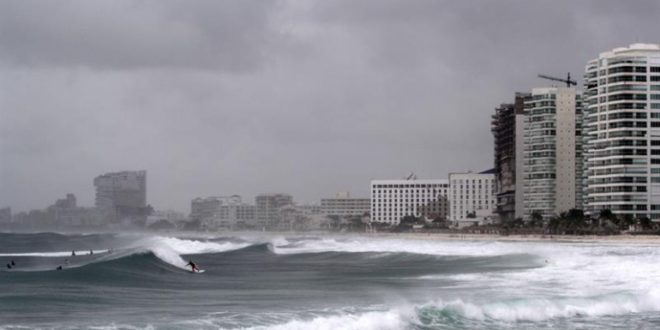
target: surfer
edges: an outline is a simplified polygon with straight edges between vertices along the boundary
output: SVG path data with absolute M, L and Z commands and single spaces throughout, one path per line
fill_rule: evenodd
M 56 270 L 62 270 L 63 268 L 61 265 L 57 267 Z
M 7 263 L 6 267 L 9 269 L 12 269 L 12 267 L 10 263 Z
M 11 266 L 16 266 L 15 262 L 13 261 L 15 260 L 11 260 Z
M 89 254 L 91 255 L 95 254 L 93 252 L 93 250 L 90 250 Z
M 72 252 L 71 256 L 76 256 L 75 250 L 73 251 Z
M 199 272 L 199 269 L 195 263 L 191 260 L 189 260 L 188 264 L 185 265 L 187 266 L 191 266 L 191 271 L 194 272 Z

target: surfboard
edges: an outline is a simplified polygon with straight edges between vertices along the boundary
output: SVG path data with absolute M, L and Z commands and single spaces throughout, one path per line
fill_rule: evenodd
M 196 271 L 190 271 L 193 273 L 203 273 L 206 271 L 201 269 Z

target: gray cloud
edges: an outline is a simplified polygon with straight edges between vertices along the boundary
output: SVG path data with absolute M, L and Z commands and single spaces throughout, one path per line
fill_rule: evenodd
M 277 32 L 269 28 L 269 14 L 273 9 L 273 1 L 196 1 L 192 3 L 185 1 L 63 1 L 53 2 L 31 1 L 5 1 L 0 4 L 0 56 L 12 64 L 32 66 L 83 66 L 108 69 L 171 68 L 240 71 L 252 69 L 260 63 L 266 44 L 278 40 Z
M 536 78 L 537 73 L 580 76 L 585 63 L 602 51 L 636 42 L 657 42 L 659 5 L 652 1 L 621 2 L 617 1 L 331 1 L 303 2 L 282 0 L 274 2 L 252 1 L 92 1 L 35 2 L 9 1 L 0 3 L 0 206 L 7 204 L 18 210 L 45 206 L 68 191 L 76 193 L 83 204 L 93 203 L 92 177 L 104 172 L 126 169 L 148 169 L 149 202 L 157 207 L 187 210 L 191 197 L 239 193 L 249 197 L 261 192 L 284 191 L 307 203 L 346 189 L 357 195 L 367 195 L 369 179 L 401 177 L 414 170 L 421 177 L 445 177 L 449 171 L 481 170 L 492 165 L 490 115 L 497 104 L 512 100 L 513 93 L 548 84 Z

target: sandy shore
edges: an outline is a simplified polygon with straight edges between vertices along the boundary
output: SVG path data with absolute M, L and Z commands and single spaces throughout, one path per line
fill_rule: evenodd
M 473 234 L 451 233 L 373 233 L 365 235 L 375 237 L 433 240 L 455 240 L 478 241 L 537 241 L 560 242 L 576 242 L 613 243 L 648 244 L 656 244 L 660 245 L 660 236 L 650 235 L 617 235 L 599 236 L 553 235 L 510 235 L 506 236 L 493 234 Z

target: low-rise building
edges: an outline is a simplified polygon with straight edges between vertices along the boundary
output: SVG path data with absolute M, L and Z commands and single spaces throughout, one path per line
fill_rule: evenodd
M 482 215 L 487 214 L 492 214 L 496 211 L 497 207 L 495 185 L 495 176 L 492 170 L 479 173 L 451 173 L 449 177 L 450 220 L 454 222 L 463 221 L 469 218 L 476 218 L 477 213 Z
M 242 197 L 236 194 L 231 196 L 219 196 L 193 199 L 191 202 L 191 213 L 190 218 L 194 221 L 199 221 L 202 228 L 210 230 L 225 229 L 238 229 L 254 227 L 256 216 L 256 207 L 242 202 Z
M 346 217 L 361 216 L 371 211 L 371 198 L 352 198 L 349 193 L 345 192 L 343 193 L 339 193 L 333 198 L 321 198 L 321 212 L 326 215 L 331 216 Z
M 448 199 L 449 185 L 447 179 L 431 179 L 427 180 L 407 179 L 400 180 L 371 180 L 371 221 L 393 225 L 397 225 L 404 216 L 408 216 L 423 217 L 431 219 L 440 218 L 446 219 L 448 215 L 449 205 Z
M 288 194 L 278 193 L 272 194 L 261 194 L 255 197 L 256 211 L 256 225 L 258 229 L 274 229 L 279 227 L 281 218 L 280 209 L 285 206 L 294 205 L 292 196 Z

